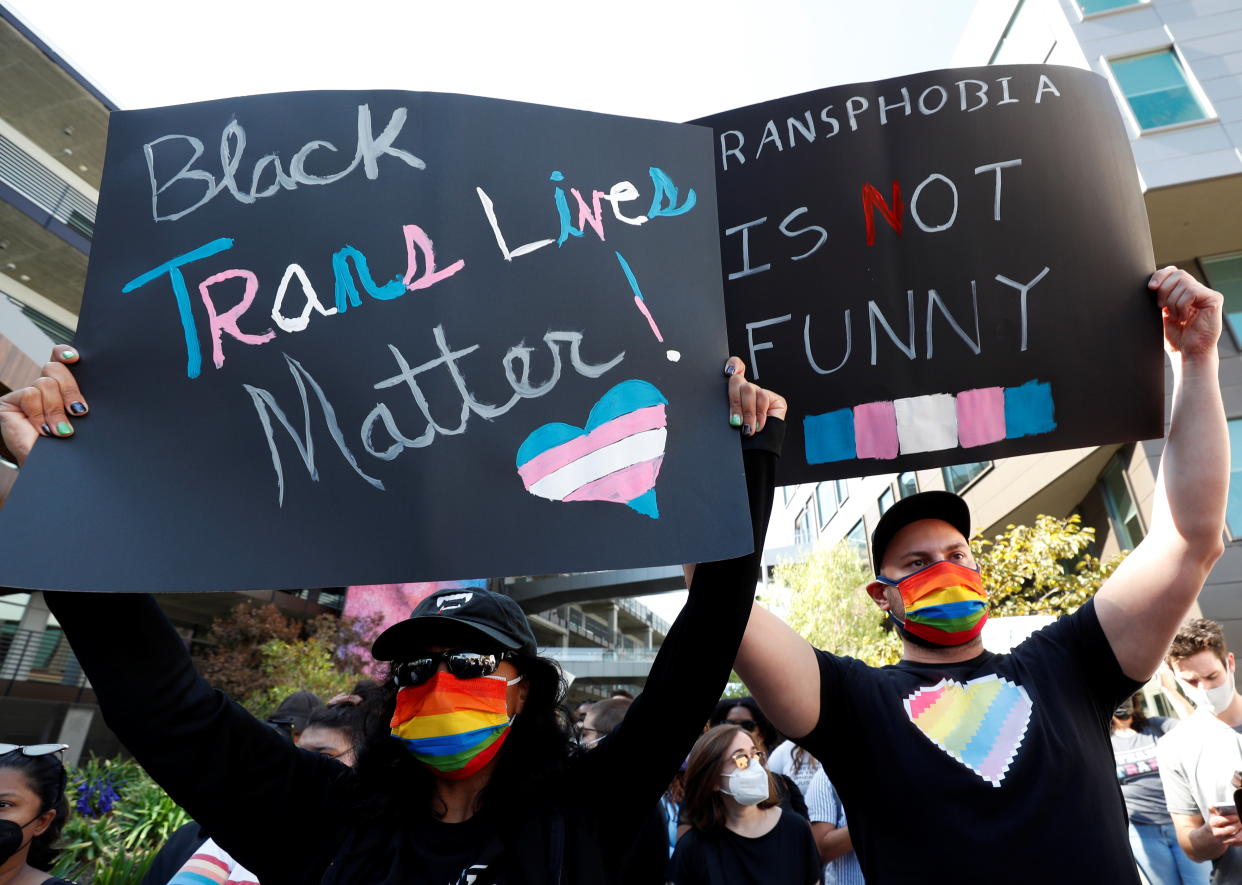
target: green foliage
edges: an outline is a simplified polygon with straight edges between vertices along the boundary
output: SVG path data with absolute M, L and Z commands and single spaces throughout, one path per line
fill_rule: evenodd
M 366 637 L 377 626 L 374 619 L 339 618 L 324 614 L 303 623 L 285 615 L 274 605 L 255 605 L 245 601 L 234 608 L 227 617 L 215 619 L 206 638 L 208 650 L 195 660 L 200 672 L 215 687 L 230 695 L 258 717 L 268 717 L 283 699 L 298 691 L 307 690 L 324 699 L 347 690 L 364 677 L 364 668 L 370 661 L 364 650 L 370 646 Z
M 854 657 L 877 667 L 900 660 L 901 646 L 895 634 L 885 626 L 884 617 L 863 588 L 871 578 L 867 563 L 851 545 L 841 542 L 831 547 L 817 546 L 806 560 L 779 564 L 775 570 L 775 581 L 791 589 L 787 623 L 815 646 L 828 649 L 837 654 Z
M 189 818 L 133 760 L 91 758 L 84 764 L 68 772 L 67 793 L 71 808 L 60 842 L 61 853 L 52 871 L 57 876 L 94 885 L 137 885 L 154 855 L 176 829 L 188 822 Z
M 1074 611 L 1097 591 L 1124 557 L 1124 553 L 1103 562 L 1089 552 L 1096 530 L 1082 526 L 1079 515 L 1062 518 L 1040 515 L 1030 526 L 1009 526 L 992 540 L 976 535 L 970 543 L 989 594 L 991 616 L 1045 614 L 1058 615 Z M 878 666 L 896 662 L 901 656 L 901 643 L 863 588 L 872 577 L 865 560 L 844 541 L 832 547 L 817 547 L 806 560 L 779 564 L 775 570 L 775 582 L 791 589 L 787 622 L 814 645 Z
M 1093 595 L 1122 561 L 1124 553 L 1103 562 L 1088 552 L 1096 534 L 1093 527 L 1082 527 L 1080 517 L 1076 514 L 1066 518 L 1038 515 L 1033 525 L 1007 526 L 1005 531 L 990 540 L 977 535 L 972 540 L 972 549 L 989 595 L 991 616 L 1003 616 L 1043 614 L 1058 615 L 1072 612 Z

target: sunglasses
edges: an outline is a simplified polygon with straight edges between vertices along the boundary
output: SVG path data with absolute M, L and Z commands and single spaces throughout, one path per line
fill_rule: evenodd
M 70 747 L 66 744 L 50 743 L 46 744 L 20 745 L 0 743 L 0 756 L 19 751 L 26 757 L 36 757 L 62 752 Z
M 467 651 L 450 651 L 448 652 L 433 652 L 416 659 L 395 664 L 392 670 L 392 682 L 399 687 L 411 687 L 423 684 L 437 672 L 441 661 L 445 664 L 448 672 L 461 679 L 472 679 L 493 675 L 503 661 L 510 660 L 515 656 L 507 652 L 499 655 L 478 653 Z
M 765 752 L 760 750 L 756 750 L 750 753 L 744 750 L 736 750 L 730 757 L 731 761 L 734 763 L 738 770 L 747 770 L 753 761 L 757 761 L 761 766 L 766 762 L 767 757 Z
M 754 732 L 758 726 L 758 723 L 752 719 L 743 719 L 741 720 L 725 720 L 725 724 L 735 725 L 748 732 Z

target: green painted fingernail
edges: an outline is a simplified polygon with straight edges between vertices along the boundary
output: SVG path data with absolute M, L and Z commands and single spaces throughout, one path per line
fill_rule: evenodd
M 73 430 L 70 424 L 62 421 L 56 425 L 56 430 L 58 435 L 65 436 L 73 434 Z
M 67 360 L 76 358 L 77 355 L 75 351 L 67 349 L 62 352 L 62 358 Z
M 735 427 L 740 427 L 742 424 L 742 417 L 738 414 L 732 414 L 729 420 L 730 426 Z

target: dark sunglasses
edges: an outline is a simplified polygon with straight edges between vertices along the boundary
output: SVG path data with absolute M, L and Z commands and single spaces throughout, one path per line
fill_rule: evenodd
M 758 726 L 758 723 L 752 719 L 745 719 L 741 720 L 726 720 L 726 724 L 729 724 L 737 726 L 748 732 L 754 732 Z
M 19 745 L 4 743 L 0 743 L 0 756 L 19 751 L 26 757 L 35 757 L 48 755 L 61 752 L 68 749 L 69 745 L 56 743 L 25 745 Z
M 429 680 L 437 671 L 441 662 L 445 663 L 448 671 L 459 679 L 472 679 L 493 675 L 503 661 L 513 659 L 513 655 L 509 653 L 499 655 L 478 653 L 467 651 L 450 651 L 448 652 L 434 652 L 413 660 L 397 663 L 393 666 L 391 678 L 394 684 L 399 687 L 410 687 L 422 684 Z

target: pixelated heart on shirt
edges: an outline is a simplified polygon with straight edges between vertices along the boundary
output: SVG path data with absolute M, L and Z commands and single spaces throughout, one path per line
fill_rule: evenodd
M 1033 705 L 1025 689 L 996 674 L 964 683 L 946 679 L 932 686 L 919 689 L 905 699 L 904 706 L 911 721 L 934 743 L 950 756 L 996 787 L 1000 786 L 1025 737 Z
M 655 486 L 665 452 L 667 399 L 654 385 L 633 378 L 615 385 L 598 400 L 591 410 L 584 428 L 561 423 L 546 424 L 532 432 L 517 450 L 517 471 L 529 493 L 555 501 L 604 501 L 622 503 L 651 518 L 659 518 Z

